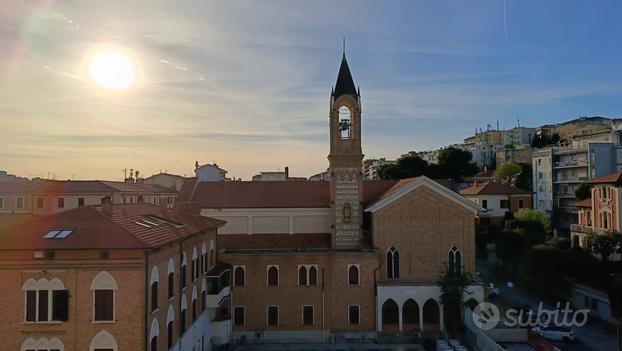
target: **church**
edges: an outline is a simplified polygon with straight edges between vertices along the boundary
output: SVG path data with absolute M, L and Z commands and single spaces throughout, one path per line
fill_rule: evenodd
M 475 274 L 475 218 L 482 208 L 432 179 L 422 177 L 393 181 L 372 181 L 362 179 L 362 111 L 360 90 L 356 87 L 344 53 L 330 98 L 328 122 L 330 135 L 329 171 L 331 180 L 254 182 L 236 181 L 201 182 L 196 179 L 186 180 L 179 196 L 179 207 L 192 208 L 204 216 L 226 221 L 216 235 L 217 260 L 231 266 L 231 297 L 223 300 L 232 317 L 232 338 L 234 343 L 287 342 L 357 342 L 377 340 L 384 336 L 403 337 L 443 331 L 443 307 L 437 282 L 444 270 Z M 475 282 L 467 288 L 466 297 L 478 302 L 483 301 L 483 286 Z

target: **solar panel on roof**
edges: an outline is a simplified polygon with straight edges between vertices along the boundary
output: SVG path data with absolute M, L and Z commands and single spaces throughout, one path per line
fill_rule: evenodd
M 59 234 L 54 237 L 56 239 L 63 239 L 70 235 L 71 234 L 73 230 L 62 230 Z
M 51 239 L 56 238 L 54 237 L 62 231 L 58 230 L 53 230 L 51 231 L 50 231 L 42 238 L 47 239 Z

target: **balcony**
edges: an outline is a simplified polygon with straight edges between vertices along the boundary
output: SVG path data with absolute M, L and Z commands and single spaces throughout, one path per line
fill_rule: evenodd
M 588 164 L 587 160 L 583 159 L 581 160 L 566 160 L 555 162 L 554 168 L 565 168 L 580 167 L 584 167 L 588 166 Z
M 609 230 L 602 229 L 598 228 L 594 228 L 592 225 L 571 224 L 571 232 L 582 233 L 590 233 L 592 232 L 596 234 L 606 234 L 611 231 Z
M 589 179 L 587 176 L 572 177 L 565 177 L 559 176 L 561 177 L 557 177 L 555 180 L 556 183 L 578 183 L 586 181 Z
M 230 284 L 231 266 L 220 263 L 217 263 L 215 267 L 207 273 L 207 288 L 206 303 L 208 308 L 218 308 L 224 299 L 230 295 Z

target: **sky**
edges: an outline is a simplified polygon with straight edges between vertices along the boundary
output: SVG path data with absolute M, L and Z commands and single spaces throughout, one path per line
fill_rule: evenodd
M 327 169 L 329 96 L 338 72 L 345 36 L 348 62 L 362 97 L 363 151 L 367 157 L 396 157 L 411 150 L 427 150 L 459 142 L 487 124 L 503 128 L 534 126 L 565 121 L 580 116 L 622 117 L 622 1 L 552 0 L 318 1 L 205 1 L 0 0 L 0 169 L 23 176 L 63 179 L 123 179 L 123 169 L 137 169 L 144 177 L 161 171 L 192 176 L 195 163 L 216 163 L 233 177 L 247 179 L 258 172 L 280 170 L 289 165 L 291 176 L 309 176 Z M 112 47 L 128 55 L 137 67 L 136 84 L 128 89 L 110 92 L 95 85 L 88 76 L 89 61 L 100 51 Z

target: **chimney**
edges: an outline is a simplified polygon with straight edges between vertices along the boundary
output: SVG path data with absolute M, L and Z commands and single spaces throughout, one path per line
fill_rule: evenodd
M 289 180 L 289 167 L 286 166 L 284 169 L 285 176 L 285 180 Z
M 102 211 L 105 215 L 110 216 L 112 216 L 113 210 L 113 204 L 111 199 L 109 196 L 105 196 L 107 197 L 102 198 Z

